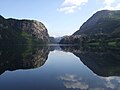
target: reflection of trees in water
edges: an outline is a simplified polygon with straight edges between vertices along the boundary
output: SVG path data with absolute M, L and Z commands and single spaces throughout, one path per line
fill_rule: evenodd
M 82 62 L 95 73 L 98 75 L 103 76 L 120 76 L 120 52 L 119 48 L 109 48 L 109 49 L 106 47 L 90 47 L 68 46 L 61 46 L 61 49 L 67 52 L 71 52 L 78 57 L 79 57 Z M 48 57 L 49 51 L 52 51 L 56 48 L 54 47 L 50 47 L 46 46 L 46 47 L 41 46 L 37 47 L 22 45 L 18 45 L 20 46 L 8 46 L 10 47 L 4 46 L 5 47 L 1 46 L 0 49 L 0 73 L 2 74 L 4 71 L 9 70 L 25 69 L 37 68 L 38 67 L 42 66 L 46 61 Z
M 90 69 L 95 73 L 98 75 L 103 76 L 120 76 L 120 52 L 119 48 L 114 48 L 98 47 L 83 47 L 75 46 L 77 47 L 69 46 L 61 46 L 62 49 L 67 52 L 71 52 L 78 57 L 79 57 L 82 62 Z
M 8 70 L 12 70 L 11 71 L 13 70 L 22 69 L 27 69 L 36 68 L 42 66 L 46 61 L 48 57 L 49 51 L 49 47 L 42 47 L 44 46 L 37 47 L 22 45 L 18 45 L 20 46 L 10 46 L 12 47 L 8 46 L 2 47 L 0 49 L 0 71 L 1 75 L 4 71 Z

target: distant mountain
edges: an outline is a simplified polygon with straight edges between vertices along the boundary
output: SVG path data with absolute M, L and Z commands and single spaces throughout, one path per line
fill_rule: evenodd
M 49 37 L 50 43 L 55 43 L 54 37 Z
M 62 44 L 80 44 L 81 40 L 81 36 L 77 35 L 72 36 L 74 35 L 70 36 L 65 36 L 61 39 L 59 43 Z
M 79 30 L 74 33 L 73 35 L 88 34 L 97 34 L 101 33 L 108 34 L 120 34 L 120 10 L 111 11 L 107 10 L 104 10 L 96 12 L 92 17 L 91 17 L 81 26 Z
M 52 44 L 59 44 L 60 41 L 62 37 L 49 37 L 51 45 Z
M 57 37 L 53 39 L 56 41 L 54 42 L 59 43 L 62 38 L 63 37 Z
M 44 44 L 49 42 L 49 37 L 48 32 L 45 26 L 40 22 L 33 20 L 24 20 L 26 19 L 22 20 L 12 19 L 13 18 L 5 19 L 4 17 L 0 16 L 0 43 L 3 44 L 30 44 L 37 43 Z

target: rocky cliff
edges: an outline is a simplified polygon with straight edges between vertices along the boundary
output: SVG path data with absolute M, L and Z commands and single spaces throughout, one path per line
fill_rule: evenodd
M 33 20 L 24 20 L 26 19 L 22 20 L 12 19 L 13 18 L 5 19 L 4 17 L 0 16 L 0 43 L 9 44 L 7 43 L 12 44 L 30 44 L 37 43 L 44 44 L 49 42 L 49 37 L 48 32 L 45 26 L 40 22 Z

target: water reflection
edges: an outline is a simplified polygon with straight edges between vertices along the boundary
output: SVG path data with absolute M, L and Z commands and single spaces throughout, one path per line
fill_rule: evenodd
M 75 46 L 77 47 L 69 46 L 61 46 L 62 49 L 67 52 L 71 52 L 78 57 L 79 57 L 82 62 L 90 69 L 95 73 L 100 76 L 105 76 L 103 77 L 112 76 L 120 76 L 120 49 L 118 48 L 114 48 L 98 47 L 83 47 Z
M 61 48 L 57 46 L 32 46 L 21 45 L 17 46 L 6 47 L 6 46 L 0 48 L 0 75 L 0 86 L 1 84 L 0 90 L 9 90 L 7 89 L 14 90 L 27 90 L 25 89 L 32 90 L 120 90 L 120 60 L 120 52 L 119 48 L 93 47 L 84 47 L 74 46 L 76 47 L 70 46 L 61 46 Z M 17 70 L 13 72 L 6 72 L 6 70 L 11 70 L 9 71 Z M 18 69 L 22 69 L 23 70 L 18 70 Z M 60 51 L 62 49 L 64 51 Z M 5 72 L 3 75 L 2 73 L 4 72 Z
M 88 89 L 88 84 L 85 82 L 83 82 L 81 77 L 77 77 L 76 75 L 66 74 L 63 76 L 58 77 L 61 79 L 59 80 L 62 80 L 65 87 L 68 88 L 77 89 L 84 90 Z
M 120 55 L 120 50 L 119 48 L 103 47 L 84 47 L 74 46 L 76 47 L 70 46 L 61 46 L 62 50 L 64 50 L 66 52 L 70 52 L 72 53 L 79 58 L 81 62 L 89 68 L 93 72 L 92 76 L 91 73 L 87 73 L 89 72 L 85 67 L 84 72 L 79 72 L 81 74 L 65 74 L 59 77 L 62 82 L 63 80 L 63 85 L 68 89 L 72 89 L 89 90 L 119 90 L 120 88 Z M 85 76 L 82 75 L 82 73 L 84 73 Z M 81 68 L 83 68 L 82 66 Z
M 7 70 L 14 71 L 12 70 L 23 69 L 30 69 L 39 67 L 43 65 L 46 61 L 48 57 L 49 51 L 49 47 L 42 47 L 44 46 L 37 47 L 22 45 L 19 45 L 15 46 L 4 46 L 0 47 L 0 74 L 1 74 Z
M 109 48 L 109 49 L 105 47 L 87 47 L 71 46 L 36 46 L 32 46 L 20 45 L 18 46 L 10 46 L 0 47 L 0 73 L 1 75 L 4 71 L 9 70 L 11 71 L 19 69 L 30 69 L 39 67 L 43 65 L 46 61 L 48 57 L 50 51 L 59 50 L 63 49 L 62 50 L 66 52 L 70 52 L 74 54 L 75 56 L 79 57 L 82 62 L 91 70 L 98 75 L 101 76 L 105 77 L 110 76 L 120 76 L 120 50 L 117 48 Z M 61 49 L 59 48 L 61 47 Z

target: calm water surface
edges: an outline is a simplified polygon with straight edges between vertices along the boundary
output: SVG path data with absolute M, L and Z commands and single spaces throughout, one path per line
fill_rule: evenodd
M 35 47 L 31 46 L 24 46 L 18 45 L 20 46 L 2 47 L 0 49 L 0 90 L 120 90 L 120 51 L 117 49 L 109 48 L 111 49 L 101 48 L 88 48 L 67 46 L 55 47 L 45 46 L 47 47 L 39 46 Z

